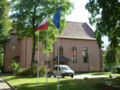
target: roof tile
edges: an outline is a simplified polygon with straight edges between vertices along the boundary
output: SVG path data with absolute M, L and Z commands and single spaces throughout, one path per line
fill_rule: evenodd
M 67 21 L 67 26 L 64 28 L 63 33 L 63 34 L 58 36 L 61 38 L 65 38 L 76 39 L 85 39 L 92 40 L 96 40 L 93 30 L 87 25 L 89 24 L 78 22 L 73 22 Z

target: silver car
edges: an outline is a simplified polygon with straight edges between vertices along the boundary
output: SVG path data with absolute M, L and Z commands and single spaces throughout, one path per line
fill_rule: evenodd
M 71 76 L 72 79 L 74 76 L 74 72 L 69 66 L 65 65 L 61 65 L 57 66 L 59 65 L 54 65 L 53 70 L 54 77 L 58 76 L 58 66 L 59 68 L 59 75 L 63 77 L 64 78 L 66 76 Z

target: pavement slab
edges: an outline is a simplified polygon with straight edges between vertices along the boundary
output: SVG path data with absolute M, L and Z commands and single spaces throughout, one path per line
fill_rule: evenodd
M 12 90 L 8 84 L 4 81 L 2 77 L 0 77 L 0 90 Z

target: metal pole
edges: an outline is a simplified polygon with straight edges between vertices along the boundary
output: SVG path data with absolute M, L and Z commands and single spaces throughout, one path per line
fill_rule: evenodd
M 59 29 L 58 31 L 58 67 L 57 71 L 58 75 L 58 79 L 57 90 L 59 90 L 60 89 L 59 84 L 59 58 L 60 60 L 59 55 L 59 47 L 60 43 L 59 36 Z
M 38 84 L 39 80 L 39 62 L 40 64 L 39 59 L 39 48 L 40 50 L 39 43 L 39 31 L 38 33 L 38 60 L 37 73 L 37 81 L 36 81 Z
M 46 40 L 47 38 L 46 42 L 46 46 L 47 47 L 46 51 L 47 49 L 46 54 L 46 85 L 48 85 L 48 29 L 46 32 L 47 36 Z
M 59 50 L 60 46 L 59 48 L 60 42 L 59 36 L 60 28 L 59 26 L 58 33 L 58 81 L 57 90 L 59 90 L 60 89 L 59 84 L 60 84 L 59 81 L 59 75 L 60 77 L 59 68 L 59 63 L 60 59 L 59 61 L 60 58 L 59 57 L 60 53 L 59 55 Z M 58 4 L 60 1 L 61 0 L 58 0 Z

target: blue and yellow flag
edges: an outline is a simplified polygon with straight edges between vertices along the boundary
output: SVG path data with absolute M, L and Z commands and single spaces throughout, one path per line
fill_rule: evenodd
M 62 8 L 59 7 L 56 12 L 52 20 L 56 27 L 59 29 L 60 25 L 60 9 Z

